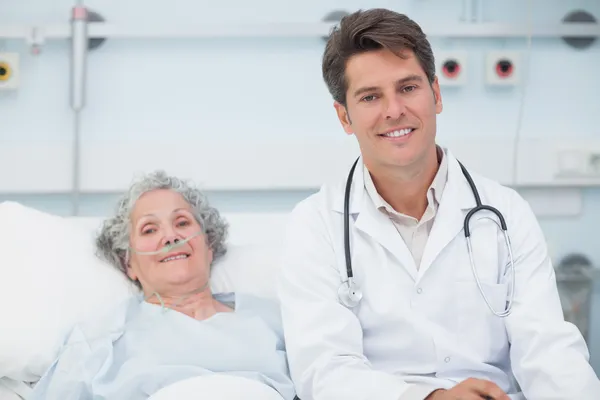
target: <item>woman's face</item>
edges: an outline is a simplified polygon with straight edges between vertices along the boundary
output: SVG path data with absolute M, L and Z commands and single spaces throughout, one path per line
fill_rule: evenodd
M 194 237 L 186 243 L 169 251 L 153 255 L 136 254 L 139 252 L 152 252 L 162 249 L 165 245 L 181 241 L 201 231 L 201 227 L 193 216 L 191 207 L 179 193 L 165 188 L 144 193 L 137 201 L 130 217 L 130 247 L 135 250 L 130 251 L 128 274 L 131 279 L 139 281 L 145 294 L 149 295 L 156 291 L 162 296 L 174 296 L 187 294 L 205 285 L 209 278 L 210 267 L 213 257 L 212 251 L 207 244 L 206 236 L 202 233 Z

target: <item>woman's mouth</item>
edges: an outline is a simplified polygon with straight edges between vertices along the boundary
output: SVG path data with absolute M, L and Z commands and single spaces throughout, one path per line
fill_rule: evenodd
M 178 254 L 172 255 L 167 257 L 160 261 L 161 262 L 167 262 L 176 260 L 185 259 L 189 257 L 190 255 L 186 253 L 180 253 Z

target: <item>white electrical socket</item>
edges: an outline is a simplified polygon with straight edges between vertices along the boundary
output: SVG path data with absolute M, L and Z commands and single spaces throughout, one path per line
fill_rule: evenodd
M 19 86 L 19 53 L 0 53 L 0 90 L 16 90 Z
M 516 51 L 492 51 L 487 53 L 486 66 L 486 80 L 489 85 L 512 86 L 519 84 L 521 78 L 523 66 L 521 60 L 521 54 Z
M 466 52 L 453 52 L 450 51 L 446 52 L 436 52 L 436 68 L 439 84 L 442 86 L 460 86 L 466 84 L 467 80 L 467 56 Z
M 600 150 L 578 149 L 573 150 L 563 150 L 558 153 L 558 165 L 557 172 L 559 176 L 568 177 L 591 178 L 600 178 Z
M 587 159 L 589 158 L 584 150 L 562 150 L 557 155 L 557 159 L 558 163 L 557 168 L 558 175 L 568 176 L 587 175 Z

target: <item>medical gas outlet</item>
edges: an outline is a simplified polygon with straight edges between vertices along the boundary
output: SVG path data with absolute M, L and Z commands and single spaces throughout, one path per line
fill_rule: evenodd
M 467 79 L 467 57 L 466 53 L 460 52 L 441 52 L 436 55 L 436 69 L 438 72 L 438 81 L 441 86 L 460 86 L 466 84 Z
M 18 54 L 14 53 L 0 53 L 0 90 L 13 90 L 18 87 L 19 61 Z
M 516 52 L 498 51 L 488 52 L 486 63 L 486 80 L 489 85 L 504 86 L 513 86 L 518 84 L 520 80 L 522 68 L 520 54 Z

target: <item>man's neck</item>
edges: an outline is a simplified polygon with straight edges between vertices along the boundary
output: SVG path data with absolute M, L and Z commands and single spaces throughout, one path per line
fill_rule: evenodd
M 427 192 L 439 168 L 438 148 L 436 146 L 433 151 L 428 154 L 421 162 L 416 165 L 405 168 L 390 167 L 382 166 L 367 166 L 376 189 L 380 196 L 398 212 L 407 215 L 411 216 L 419 220 L 423 215 L 428 205 Z

